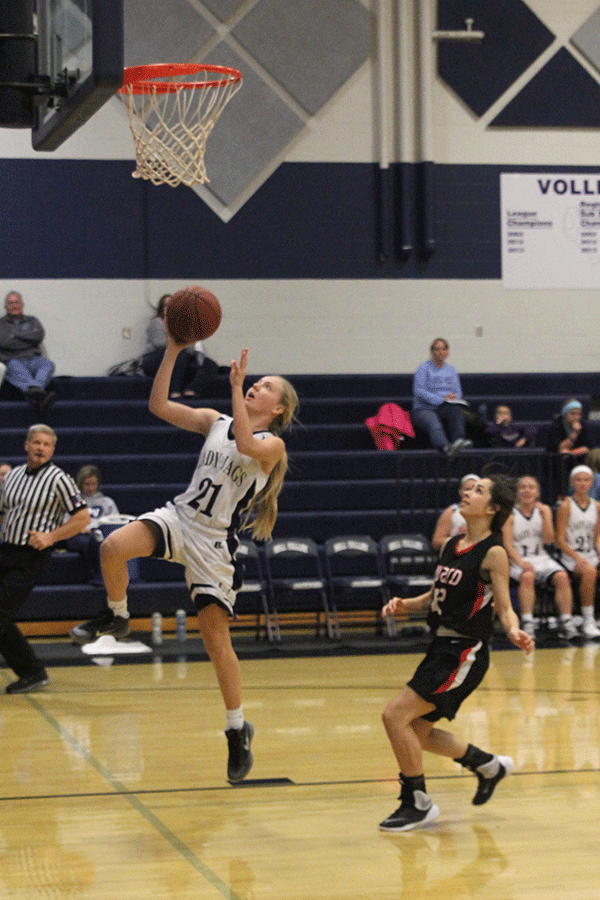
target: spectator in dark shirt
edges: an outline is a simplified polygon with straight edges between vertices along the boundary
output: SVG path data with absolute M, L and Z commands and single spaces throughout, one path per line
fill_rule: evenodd
M 588 453 L 590 442 L 583 418 L 583 411 L 581 402 L 575 398 L 571 398 L 564 403 L 559 414 L 553 419 L 548 436 L 547 451 L 554 453 L 568 454 L 573 457 L 581 457 Z
M 31 403 L 43 411 L 51 405 L 55 398 L 55 392 L 47 390 L 55 369 L 54 363 L 43 355 L 41 347 L 45 334 L 42 324 L 36 317 L 23 315 L 24 304 L 22 296 L 18 292 L 12 291 L 7 294 L 5 301 L 6 315 L 0 319 L 0 361 L 6 365 L 5 379 L 22 392 Z
M 170 385 L 170 399 L 178 399 L 182 397 L 192 399 L 203 395 L 205 389 L 218 373 L 218 365 L 204 353 L 204 344 L 200 340 L 196 344 L 182 349 L 175 363 Z M 172 295 L 166 294 L 160 298 L 156 311 L 147 328 L 148 349 L 141 358 L 141 366 L 144 374 L 151 377 L 155 376 L 162 361 L 167 342 L 166 325 L 166 310 Z
M 494 422 L 487 425 L 486 432 L 490 445 L 494 447 L 505 447 L 519 448 L 533 445 L 538 430 L 533 426 L 527 425 L 516 425 L 513 421 L 512 412 L 509 406 L 502 404 L 496 407 L 494 415 Z
M 547 444 L 547 451 L 555 456 L 552 461 L 552 471 L 557 487 L 556 492 L 559 497 L 564 497 L 567 493 L 569 485 L 569 475 L 572 468 L 585 457 L 590 447 L 590 441 L 583 418 L 583 411 L 581 402 L 575 398 L 571 398 L 564 403 L 559 413 L 553 419 L 549 430 Z

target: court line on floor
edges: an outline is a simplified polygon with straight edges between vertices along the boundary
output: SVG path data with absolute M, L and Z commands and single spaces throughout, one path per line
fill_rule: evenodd
M 243 900 L 240 896 L 196 855 L 190 847 L 178 838 L 176 834 L 137 798 L 140 792 L 131 792 L 97 759 L 70 734 L 43 706 L 36 698 L 28 696 L 27 699 L 38 713 L 90 766 L 114 788 L 114 792 L 94 796 L 119 797 L 124 798 L 137 813 L 152 827 L 199 873 L 227 900 Z
M 274 779 L 249 779 L 238 784 L 226 784 L 190 787 L 171 787 L 140 789 L 132 792 L 109 774 L 108 780 L 116 785 L 120 785 L 118 792 L 110 791 L 83 792 L 59 794 L 0 796 L 0 804 L 10 801 L 80 799 L 96 797 L 112 798 L 159 795 L 172 794 L 176 795 L 230 791 L 249 790 L 260 788 L 285 787 L 305 788 L 310 787 L 327 787 L 378 784 L 398 784 L 398 777 L 305 781 L 294 781 L 288 778 Z M 600 766 L 591 768 L 519 771 L 511 773 L 511 779 L 519 777 L 592 774 L 600 774 Z M 427 781 L 470 781 L 470 775 L 458 773 L 441 775 L 427 775 Z M 82 754 L 87 760 L 90 756 L 89 752 L 84 750 Z M 79 750 L 79 745 L 73 742 L 74 747 Z

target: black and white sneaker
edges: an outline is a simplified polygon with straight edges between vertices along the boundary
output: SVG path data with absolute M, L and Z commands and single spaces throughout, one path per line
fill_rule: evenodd
M 558 625 L 558 632 L 560 637 L 567 641 L 577 640 L 580 636 L 580 632 L 571 615 L 560 619 Z
M 251 752 L 250 747 L 254 732 L 254 726 L 249 722 L 245 721 L 241 729 L 228 729 L 225 733 L 228 743 L 228 755 L 227 778 L 232 783 L 240 783 L 248 774 L 253 764 L 253 756 Z
M 379 824 L 379 829 L 388 832 L 401 832 L 424 826 L 433 821 L 439 816 L 439 807 L 433 802 L 429 796 L 418 789 L 414 794 L 414 803 L 402 802 L 399 808 Z
M 70 635 L 72 642 L 81 645 L 89 643 L 104 635 L 112 635 L 117 640 L 126 638 L 131 632 L 129 618 L 115 616 L 111 609 L 107 609 L 102 612 L 92 619 L 75 627 L 70 631 Z
M 494 756 L 493 760 L 476 769 L 474 773 L 478 779 L 478 787 L 472 802 L 473 805 L 483 805 L 491 798 L 497 784 L 505 777 L 511 774 L 514 770 L 514 762 L 512 758 L 507 756 Z M 495 775 L 490 773 L 495 771 Z

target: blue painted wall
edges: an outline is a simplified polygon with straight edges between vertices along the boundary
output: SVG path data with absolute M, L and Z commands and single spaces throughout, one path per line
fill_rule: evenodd
M 0 176 L 5 187 L 0 200 L 3 239 L 0 248 L 0 265 L 6 279 L 52 278 L 179 279 L 200 270 L 206 279 L 266 278 L 287 279 L 389 278 L 500 279 L 500 252 L 499 177 L 501 171 L 535 171 L 534 167 L 482 165 L 438 165 L 433 167 L 434 195 L 429 224 L 435 240 L 435 253 L 425 253 L 419 241 L 425 212 L 418 199 L 409 199 L 414 251 L 403 257 L 399 247 L 401 208 L 399 166 L 392 167 L 395 183 L 389 224 L 393 253 L 385 262 L 379 258 L 377 167 L 371 164 L 284 163 L 228 224 L 223 223 L 188 189 L 157 188 L 131 178 L 131 164 L 126 161 L 49 160 L 42 162 L 0 159 Z M 576 167 L 560 167 L 559 172 L 578 171 Z

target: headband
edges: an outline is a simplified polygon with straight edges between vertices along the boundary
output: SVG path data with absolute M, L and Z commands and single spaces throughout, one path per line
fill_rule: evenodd
M 591 468 L 586 465 L 582 464 L 576 466 L 571 470 L 570 475 L 571 482 L 576 474 L 583 472 L 593 477 L 594 474 Z
M 467 474 L 461 478 L 460 484 L 461 488 L 465 482 L 469 480 L 474 480 L 479 481 L 480 479 L 481 478 L 477 475 L 472 473 L 471 474 Z
M 571 400 L 564 404 L 561 410 L 561 413 L 564 417 L 569 411 L 576 409 L 582 409 L 582 404 L 577 400 Z

